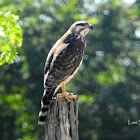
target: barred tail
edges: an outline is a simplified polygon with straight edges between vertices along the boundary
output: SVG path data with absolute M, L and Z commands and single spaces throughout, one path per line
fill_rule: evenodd
M 49 108 L 50 101 L 51 101 L 55 91 L 56 87 L 54 88 L 45 88 L 44 90 L 44 94 L 41 101 L 41 108 L 39 114 L 38 124 L 42 125 L 43 124 L 45 123 L 45 119 L 46 119 L 47 112 Z

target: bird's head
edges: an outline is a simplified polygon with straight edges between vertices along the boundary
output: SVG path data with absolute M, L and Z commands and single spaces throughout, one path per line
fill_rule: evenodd
M 75 23 L 71 25 L 70 30 L 71 32 L 80 34 L 80 35 L 84 36 L 88 33 L 90 29 L 93 30 L 93 26 L 89 23 L 86 21 L 79 21 L 75 22 Z

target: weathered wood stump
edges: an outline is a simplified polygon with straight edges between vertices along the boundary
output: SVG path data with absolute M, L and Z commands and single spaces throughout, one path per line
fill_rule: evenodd
M 78 140 L 78 98 L 76 99 L 71 99 L 71 100 L 69 103 L 66 99 L 62 98 L 57 98 L 59 99 L 53 99 L 50 105 L 50 107 L 47 114 L 45 125 L 45 140 Z

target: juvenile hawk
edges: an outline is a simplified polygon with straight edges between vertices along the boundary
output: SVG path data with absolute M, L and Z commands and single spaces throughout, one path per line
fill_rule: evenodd
M 89 31 L 91 28 L 93 31 L 93 26 L 89 23 L 85 21 L 78 21 L 73 24 L 72 25 L 69 29 L 55 44 L 50 51 L 46 60 L 44 71 L 44 93 L 41 102 L 41 110 L 40 110 L 38 123 L 40 124 L 44 124 L 46 116 L 46 114 L 49 108 L 50 101 L 53 97 L 56 92 L 59 88 L 61 85 L 62 90 L 62 94 L 57 96 L 58 97 L 63 97 L 70 101 L 69 97 L 70 98 L 76 98 L 76 96 L 68 94 L 65 89 L 65 84 L 69 82 L 76 73 L 80 66 L 82 62 L 85 48 L 86 46 L 85 37 L 84 37 Z

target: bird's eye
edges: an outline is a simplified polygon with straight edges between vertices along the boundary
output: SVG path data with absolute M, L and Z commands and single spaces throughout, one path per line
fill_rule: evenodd
M 83 22 L 82 24 L 81 22 L 80 26 L 84 26 Z
M 81 23 L 76 26 L 84 26 L 84 23 Z

